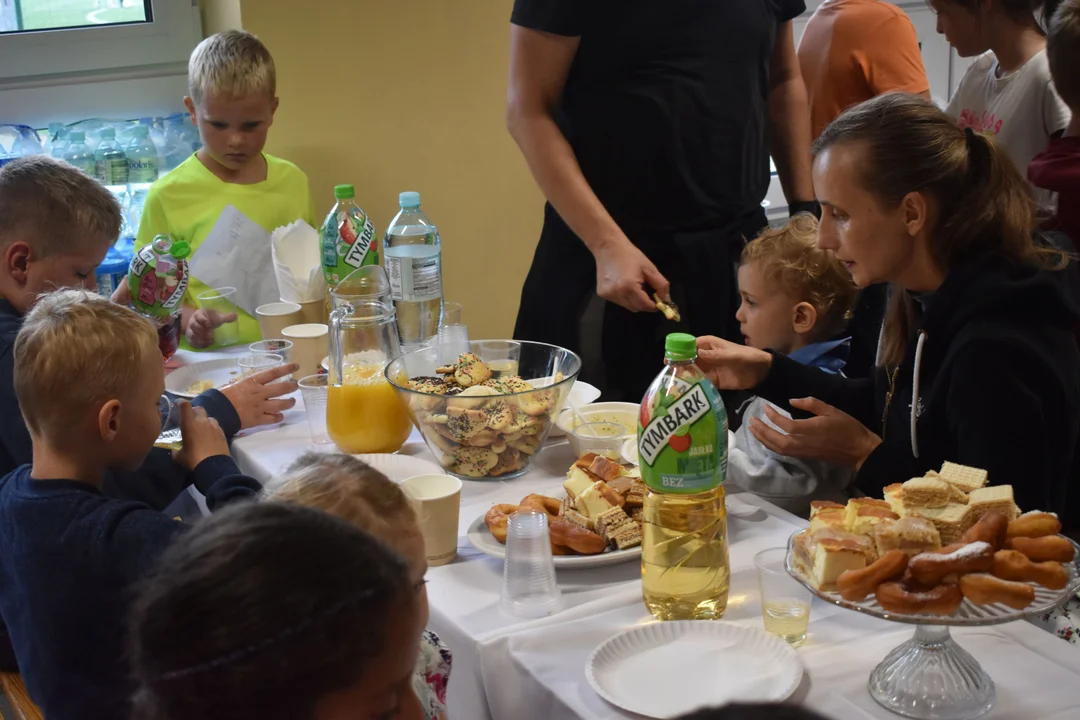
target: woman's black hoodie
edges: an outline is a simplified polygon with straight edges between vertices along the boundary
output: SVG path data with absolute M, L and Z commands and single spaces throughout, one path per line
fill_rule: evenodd
M 1073 463 L 1080 434 L 1080 352 L 1074 331 L 1080 321 L 1080 292 L 1072 269 L 1057 271 L 1016 264 L 994 255 L 982 255 L 957 267 L 928 301 L 908 342 L 904 362 L 891 373 L 879 367 L 870 380 L 851 380 L 827 374 L 775 354 L 771 372 L 756 393 L 790 410 L 789 399 L 813 396 L 848 413 L 883 437 L 883 443 L 867 458 L 856 478 L 856 486 L 868 494 L 880 497 L 883 486 L 920 476 L 948 461 L 988 470 L 990 484 L 1012 484 L 1017 505 L 1024 510 L 1047 510 L 1070 516 L 1080 504 Z M 1075 516 L 1062 519 L 1067 525 L 1076 523 Z

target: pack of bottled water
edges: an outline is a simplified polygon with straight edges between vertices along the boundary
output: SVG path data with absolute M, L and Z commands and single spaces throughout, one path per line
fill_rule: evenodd
M 43 154 L 68 162 L 102 183 L 119 201 L 123 210 L 123 224 L 120 237 L 103 268 L 111 261 L 116 265 L 126 267 L 139 226 L 147 193 L 151 184 L 186 160 L 201 147 L 198 131 L 186 112 L 168 116 L 130 120 L 88 119 L 69 124 L 53 123 L 46 129 L 37 130 L 25 125 L 0 124 L 0 166 L 21 157 Z M 99 278 L 99 285 L 103 291 L 109 283 Z

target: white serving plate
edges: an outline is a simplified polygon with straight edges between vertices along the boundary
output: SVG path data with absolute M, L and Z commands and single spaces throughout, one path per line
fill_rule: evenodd
M 219 389 L 240 378 L 241 374 L 236 357 L 231 357 L 199 362 L 177 368 L 167 375 L 165 381 L 165 390 L 174 395 L 185 398 L 193 398 L 197 395 L 186 392 L 196 381 L 207 380 L 214 382 L 214 387 Z
M 597 555 L 553 556 L 555 568 L 579 568 L 602 567 L 641 559 L 641 546 L 624 550 L 610 550 Z M 505 545 L 496 540 L 486 526 L 485 515 L 480 515 L 469 527 L 467 533 L 468 540 L 476 549 L 489 556 L 502 559 L 506 553 Z M 561 486 L 539 494 L 550 497 L 561 497 L 565 495 L 565 491 Z
M 652 718 L 674 718 L 702 707 L 723 705 L 733 702 L 779 702 L 789 697 L 801 682 L 803 667 L 795 651 L 784 641 L 759 629 L 725 622 L 669 621 L 636 626 L 605 641 L 587 658 L 585 670 L 588 682 L 603 699 L 619 708 Z

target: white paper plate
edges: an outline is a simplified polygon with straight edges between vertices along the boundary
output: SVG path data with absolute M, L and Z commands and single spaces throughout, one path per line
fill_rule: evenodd
M 699 708 L 737 702 L 779 702 L 790 696 L 799 685 L 804 669 L 794 650 L 782 640 L 759 629 L 724 622 L 668 621 L 634 627 L 602 643 L 588 658 L 585 669 L 588 682 L 601 697 L 619 708 L 653 718 L 674 718 Z
M 174 395 L 185 398 L 194 398 L 196 394 L 189 393 L 188 389 L 197 381 L 208 380 L 214 383 L 213 387 L 220 388 L 240 378 L 240 373 L 236 357 L 204 361 L 180 367 L 172 371 L 166 376 L 165 387 L 168 392 Z
M 641 559 L 641 546 L 623 550 L 610 550 L 597 555 L 563 556 L 555 556 L 553 560 L 556 568 L 586 568 L 608 566 Z M 496 540 L 486 526 L 484 515 L 480 515 L 469 527 L 467 533 L 468 540 L 478 550 L 487 555 L 501 559 L 505 557 L 506 546 Z M 560 497 L 565 494 L 564 488 L 560 487 L 540 494 L 552 497 Z
M 578 408 L 596 401 L 601 396 L 601 391 L 597 388 L 578 379 L 572 387 L 564 404 L 564 408 L 569 407 L 571 403 Z M 549 432 L 548 436 L 549 438 L 565 436 L 565 432 L 557 426 L 553 426 Z

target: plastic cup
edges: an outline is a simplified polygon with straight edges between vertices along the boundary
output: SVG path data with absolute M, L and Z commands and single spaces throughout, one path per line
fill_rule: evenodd
M 201 308 L 213 312 L 218 318 L 233 317 L 231 321 L 222 323 L 213 329 L 214 344 L 218 346 L 226 346 L 236 344 L 239 340 L 238 308 L 235 303 L 236 289 L 232 287 L 224 287 L 207 291 L 198 295 L 197 299 Z
M 610 422 L 591 422 L 578 425 L 572 430 L 580 454 L 592 452 L 614 460 L 620 460 L 622 452 L 622 447 L 626 440 L 628 429 L 620 423 Z
M 290 363 L 291 351 L 293 344 L 292 340 L 278 339 L 265 340 L 250 344 L 247 348 L 254 354 L 267 354 L 267 353 L 280 355 L 286 364 Z
M 299 374 L 302 377 L 319 373 L 321 360 L 328 355 L 328 326 L 320 323 L 307 323 L 287 327 L 282 330 L 283 338 L 292 341 L 291 356 L 292 362 L 300 366 Z
M 262 305 L 256 308 L 256 313 L 262 337 L 265 339 L 282 338 L 281 331 L 286 327 L 302 323 L 302 309 L 299 304 L 285 301 Z
M 505 611 L 517 617 L 535 618 L 552 614 L 557 608 L 561 594 L 556 579 L 546 514 L 533 510 L 519 510 L 508 517 L 506 550 L 501 595 L 501 604 Z
M 445 326 L 457 325 L 461 324 L 463 307 L 462 303 L 450 302 L 443 302 L 442 325 Z
M 764 628 L 767 632 L 778 636 L 794 647 L 799 647 L 805 642 L 807 635 L 811 597 L 810 591 L 790 576 L 785 567 L 787 548 L 774 548 L 759 552 L 754 557 L 761 597 Z
M 468 331 L 466 325 L 455 324 L 453 325 L 444 325 L 439 328 L 436 343 L 438 345 L 437 358 L 440 365 L 453 364 L 460 354 L 470 350 Z
M 168 449 L 179 449 L 182 444 L 182 437 L 179 419 L 179 406 L 173 403 L 167 395 L 162 395 L 158 402 L 161 425 L 160 435 L 153 446 Z
M 456 556 L 462 483 L 458 478 L 442 474 L 430 474 L 408 478 L 400 486 L 412 501 L 424 539 L 426 556 L 429 566 L 440 566 L 452 562 Z
M 272 353 L 252 353 L 238 358 L 237 363 L 240 370 L 240 378 L 248 378 L 258 373 L 284 364 L 284 360 L 281 355 Z
M 312 440 L 317 444 L 328 444 L 332 442 L 327 431 L 326 413 L 328 394 L 328 376 L 324 374 L 308 375 L 301 379 L 298 384 L 301 391 Z

